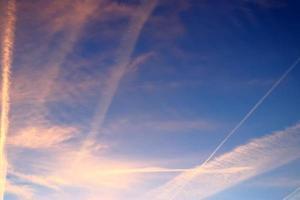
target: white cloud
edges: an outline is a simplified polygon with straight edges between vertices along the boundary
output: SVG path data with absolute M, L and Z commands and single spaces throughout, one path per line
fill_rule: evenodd
M 253 140 L 247 144 L 238 147 L 233 150 L 218 157 L 201 167 L 197 167 L 192 171 L 184 172 L 167 183 L 149 195 L 152 200 L 161 200 L 170 199 L 174 200 L 179 199 L 187 199 L 191 200 L 195 199 L 200 200 L 212 196 L 217 193 L 233 186 L 243 181 L 267 171 L 278 167 L 288 163 L 300 157 L 300 123 L 285 130 L 276 132 L 268 136 Z M 228 169 L 232 167 L 247 167 L 248 170 L 237 170 L 236 173 L 212 174 L 203 173 L 205 172 L 203 171 Z
M 15 196 L 19 199 L 22 200 L 33 200 L 34 192 L 34 191 L 31 187 L 22 185 L 18 185 L 13 183 L 9 181 L 7 181 L 6 184 L 6 192 Z
M 30 127 L 27 127 L 22 129 L 16 134 L 8 138 L 8 144 L 13 146 L 15 147 L 19 147 L 35 149 L 39 149 L 50 148 L 55 146 L 66 141 L 75 136 L 75 135 L 78 131 L 77 129 L 73 127 L 55 126 L 46 127 L 38 126 L 34 126 Z

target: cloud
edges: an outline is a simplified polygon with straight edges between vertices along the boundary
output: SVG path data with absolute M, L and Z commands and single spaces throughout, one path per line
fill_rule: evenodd
M 147 162 L 135 161 L 124 161 L 110 158 L 103 156 L 97 156 L 89 151 L 84 151 L 80 153 L 81 158 L 79 163 L 76 158 L 78 157 L 77 147 L 60 149 L 56 154 L 49 157 L 46 162 L 43 162 L 42 171 L 39 169 L 40 165 L 36 165 L 35 173 L 21 172 L 11 167 L 9 169 L 9 176 L 18 181 L 32 186 L 33 188 L 42 186 L 51 190 L 51 194 L 55 194 L 56 199 L 76 199 L 78 196 L 69 191 L 75 190 L 85 197 L 95 193 L 99 196 L 114 196 L 114 199 L 123 199 L 122 194 L 126 194 L 128 192 L 141 192 L 136 189 L 144 185 L 146 180 L 153 177 L 183 172 L 192 170 L 193 169 L 177 168 L 168 168 L 148 165 Z M 236 173 L 236 171 L 246 171 L 250 169 L 243 167 L 234 167 L 225 169 L 203 172 L 206 173 L 213 174 Z M 40 199 L 37 193 L 34 198 Z M 38 159 L 35 156 L 33 160 Z M 144 190 L 144 188 L 139 189 Z
M 44 116 L 48 114 L 48 105 L 49 101 L 66 98 L 66 94 L 61 89 L 64 84 L 60 80 L 62 73 L 62 67 L 69 56 L 74 52 L 76 44 L 86 30 L 85 26 L 90 18 L 94 13 L 98 6 L 99 1 L 89 0 L 84 1 L 56 0 L 54 1 L 46 1 L 33 3 L 28 1 L 24 2 L 19 2 L 20 12 L 18 13 L 21 19 L 18 27 L 16 59 L 16 67 L 12 86 L 12 100 L 16 103 L 16 107 L 22 107 L 22 112 L 16 114 L 23 117 L 25 112 L 27 114 L 26 119 L 31 123 L 37 118 L 42 120 L 46 120 Z M 86 83 L 80 82 L 74 85 L 73 91 L 69 91 L 72 95 L 75 89 L 82 90 L 89 89 L 82 86 L 84 85 L 91 87 Z M 31 42 L 34 37 L 35 43 Z M 35 80 L 34 87 L 32 80 Z M 20 43 L 22 48 L 18 48 Z
M 54 102 L 69 102 L 67 106 L 80 103 L 81 108 L 86 108 L 89 100 L 92 93 L 97 97 L 101 94 L 103 97 L 98 113 L 102 112 L 104 116 L 117 89 L 122 76 L 126 73 L 128 68 L 133 69 L 147 58 L 140 59 L 140 56 L 131 63 L 131 54 L 143 26 L 154 7 L 155 1 L 150 1 L 140 5 L 102 1 L 89 0 L 83 1 L 57 0 L 55 1 L 33 3 L 27 2 L 20 2 L 22 23 L 20 23 L 19 32 L 25 34 L 20 34 L 18 39 L 23 46 L 17 51 L 18 64 L 20 67 L 16 68 L 12 86 L 12 98 L 15 108 L 12 116 L 18 124 L 17 126 L 27 126 L 31 124 L 42 124 L 47 123 L 47 117 L 51 114 L 50 105 Z M 107 29 L 118 32 L 118 38 L 125 30 L 125 34 L 116 53 L 111 52 L 105 55 L 105 59 L 112 57 L 117 61 L 113 67 L 114 69 L 103 75 L 103 73 L 94 73 L 91 75 L 84 76 L 82 71 L 87 69 L 87 66 L 96 65 L 99 69 L 99 60 L 92 59 L 85 63 L 85 69 L 75 69 L 78 65 L 77 61 L 81 59 L 76 53 L 77 49 L 75 48 L 80 38 L 84 36 L 90 39 L 90 34 L 86 31 L 92 27 L 85 26 L 90 23 L 89 19 L 97 19 L 98 25 L 106 25 L 114 19 L 114 14 L 123 20 L 125 16 L 130 20 L 129 29 L 116 30 L 113 26 Z M 35 44 L 32 43 L 32 35 L 35 36 Z M 102 120 L 96 117 L 94 124 Z M 67 61 L 71 55 L 74 61 Z M 34 88 L 31 80 L 35 80 Z M 26 27 L 34 27 L 34 29 L 29 29 Z M 34 16 L 27 13 L 35 13 Z M 64 67 L 68 68 L 67 73 Z M 75 79 L 70 80 L 70 76 Z M 31 37 L 27 38 L 29 34 Z
M 156 55 L 155 54 L 154 52 L 147 52 L 149 53 L 142 54 L 133 59 L 132 60 L 128 67 L 129 70 L 132 71 L 137 71 L 140 66 L 146 62 L 151 58 Z
M 10 0 L 12 1 L 8 1 L 6 9 L 6 23 L 4 27 L 1 49 L 1 56 L 2 76 L 1 99 L 1 110 L 0 145 L 0 199 L 4 199 L 5 188 L 6 184 L 6 171 L 7 173 L 6 164 L 6 151 L 5 147 L 7 135 L 9 128 L 10 121 L 9 117 L 11 105 L 10 95 L 11 73 L 13 52 L 15 36 L 16 11 L 16 4 L 15 0 Z
M 124 118 L 114 120 L 103 127 L 103 132 L 107 134 L 129 133 L 148 132 L 170 133 L 179 132 L 197 131 L 201 131 L 205 130 L 206 131 L 214 129 L 218 126 L 216 123 L 201 119 L 160 119 L 154 118 L 156 119 L 150 118 L 130 118 L 122 117 Z
M 62 196 L 69 195 L 75 198 L 76 195 L 66 192 L 70 189 L 75 189 L 79 191 L 84 195 L 96 192 L 102 196 L 110 194 L 115 195 L 130 190 L 144 181 L 143 177 L 147 174 L 176 173 L 190 169 L 178 169 L 150 166 L 146 167 L 147 163 L 124 161 L 115 159 L 111 159 L 105 156 L 98 155 L 98 157 L 88 150 L 80 152 L 80 160 L 77 159 L 78 155 L 78 148 L 74 147 L 65 147 L 61 148 L 57 151 L 51 151 L 52 155 L 47 157 L 47 159 L 42 166 L 36 163 L 31 170 L 31 172 L 25 172 L 24 169 L 17 166 L 9 168 L 9 176 L 23 183 L 32 185 L 33 187 L 40 186 L 53 190 L 52 193 L 57 193 L 57 198 L 61 199 Z M 33 162 L 40 158 L 36 156 L 27 162 Z
M 44 86 L 43 92 L 39 95 L 41 100 L 45 101 L 51 92 L 55 84 L 56 79 L 60 75 L 61 71 L 61 66 L 64 62 L 66 58 L 73 50 L 80 35 L 84 29 L 85 24 L 89 18 L 97 8 L 97 2 L 92 0 L 82 1 L 74 1 L 67 0 L 63 1 L 55 1 L 44 11 L 46 20 L 50 20 L 50 26 L 51 30 L 49 32 L 53 33 L 64 32 L 64 38 L 63 36 L 61 43 L 50 56 L 53 56 L 49 63 L 45 64 L 50 67 L 46 72 L 44 78 L 49 80 L 48 84 Z
M 91 130 L 88 136 L 87 140 L 90 140 L 101 131 L 102 125 L 115 94 L 117 91 L 121 80 L 127 71 L 129 66 L 131 62 L 131 57 L 136 44 L 142 29 L 151 14 L 157 3 L 157 0 L 147 0 L 141 4 L 129 21 L 129 26 L 124 35 L 121 39 L 119 47 L 116 54 L 115 63 L 111 68 L 111 69 L 104 84 L 105 84 L 105 88 L 103 88 L 103 96 L 101 99 L 101 101 L 97 107 L 95 115 L 93 120 L 91 124 Z M 85 146 L 85 144 L 82 145 Z
M 282 131 L 275 132 L 265 137 L 253 140 L 247 144 L 237 147 L 233 151 L 224 154 L 214 159 L 203 166 L 195 167 L 194 170 L 188 172 L 184 172 L 156 190 L 150 195 L 150 199 L 204 199 L 233 186 L 245 180 L 288 163 L 300 157 L 300 133 L 300 124 L 298 124 Z M 205 174 L 203 171 L 227 169 L 233 167 L 247 167 L 248 170 L 238 171 L 235 173 L 225 174 Z
M 15 147 L 21 148 L 40 149 L 51 148 L 68 140 L 75 136 L 75 135 L 78 131 L 77 129 L 73 127 L 55 126 L 51 126 L 49 127 L 27 127 L 22 129 L 16 134 L 8 138 L 8 143 L 9 145 L 13 145 Z
M 283 198 L 283 200 L 296 200 L 300 198 L 300 187 L 297 188 L 292 192 Z
M 6 184 L 6 192 L 15 196 L 19 199 L 26 200 L 33 200 L 34 195 L 34 191 L 31 187 L 22 185 L 15 184 L 9 181 L 7 181 Z
M 45 79 L 45 71 L 31 71 L 25 68 L 24 70 L 23 68 L 15 71 L 13 78 L 12 76 L 11 97 L 12 101 L 15 107 L 26 104 L 40 104 L 45 102 L 40 100 L 40 95 L 45 88 L 45 86 L 49 85 L 52 80 L 48 79 Z M 88 95 L 93 88 L 99 87 L 101 83 L 98 79 L 102 78 L 95 75 L 92 77 L 89 75 L 82 75 L 79 80 L 76 81 L 72 78 L 76 78 L 73 76 L 78 76 L 77 71 L 73 69 L 68 69 L 71 71 L 69 75 L 72 79 L 72 80 L 56 80 L 55 84 L 52 89 L 51 93 L 47 98 L 46 102 L 51 102 L 67 100 L 70 102 L 74 102 L 82 100 L 83 96 L 82 94 Z M 33 90 L 32 83 L 32 79 L 34 78 L 35 84 Z M 72 63 L 73 66 L 77 64 Z M 64 90 L 61 89 L 64 88 Z
M 298 177 L 272 177 L 270 178 L 265 178 L 253 181 L 248 184 L 249 186 L 260 187 L 266 187 L 283 188 L 289 188 L 298 187 L 296 186 L 300 185 L 300 179 L 299 181 Z
M 65 146 L 61 146 L 55 151 L 50 151 L 51 155 L 40 166 L 36 161 L 40 158 L 36 156 L 32 157 L 30 163 L 36 163 L 31 170 L 27 172 L 17 166 L 13 168 L 9 168 L 9 176 L 23 183 L 30 184 L 34 188 L 38 186 L 46 187 L 54 191 L 56 199 L 85 198 L 90 198 L 101 195 L 105 195 L 115 200 L 125 198 L 121 194 L 134 193 L 136 198 L 145 191 L 144 184 L 148 177 L 157 178 L 164 174 L 170 176 L 173 174 L 182 173 L 164 186 L 154 191 L 148 199 L 172 199 L 172 195 L 179 191 L 178 195 L 173 199 L 203 199 L 235 185 L 245 180 L 262 173 L 280 166 L 300 157 L 299 152 L 300 132 L 300 124 L 285 130 L 276 132 L 262 138 L 256 139 L 216 158 L 203 167 L 193 168 L 171 168 L 159 167 L 159 165 L 150 165 L 145 162 L 113 159 L 101 153 L 96 155 L 91 151 L 83 148 L 79 155 L 77 145 Z M 80 192 L 81 195 L 76 197 L 70 192 L 72 188 Z M 185 190 L 180 190 L 181 184 L 185 184 Z M 36 198 L 41 197 L 37 194 Z M 76 158 L 80 155 L 80 159 Z
M 91 15 L 96 15 L 92 12 L 98 7 L 97 1 L 93 0 L 80 1 L 78 0 L 73 1 L 71 0 L 65 0 L 61 1 L 55 1 L 50 3 L 43 12 L 40 13 L 44 21 L 48 21 L 50 25 L 49 27 L 51 32 L 55 33 L 63 31 L 69 31 L 68 28 L 74 29 L 78 31 L 82 28 L 82 26 Z
M 89 91 L 91 87 L 100 85 L 94 82 L 73 83 L 60 79 L 64 75 L 61 66 L 65 64 L 66 59 L 72 52 L 79 38 L 83 31 L 88 19 L 96 9 L 99 1 L 66 1 L 54 1 L 50 3 L 37 3 L 40 5 L 29 5 L 27 9 L 37 11 L 37 20 L 42 24 L 39 30 L 45 32 L 45 37 L 37 38 L 38 45 L 29 46 L 29 51 L 22 54 L 20 60 L 23 67 L 16 70 L 14 90 L 14 99 L 17 103 L 14 112 L 15 127 L 16 133 L 9 138 L 9 144 L 12 149 L 22 148 L 27 157 L 22 159 L 18 152 L 10 159 L 19 161 L 26 159 L 26 169 L 17 164 L 11 167 L 9 173 L 15 178 L 30 183 L 57 190 L 61 188 L 77 187 L 89 190 L 103 188 L 128 188 L 137 175 L 133 175 L 149 172 L 164 172 L 168 169 L 153 167 L 140 169 L 138 165 L 122 161 L 117 161 L 96 156 L 86 149 L 78 150 L 76 144 L 61 145 L 73 137 L 78 129 L 71 127 L 54 125 L 46 116 L 49 112 L 47 107 L 51 101 L 65 98 L 65 89 L 73 98 L 75 93 L 84 96 L 83 91 Z M 140 7 L 123 7 L 113 6 L 113 10 L 120 9 L 130 16 L 131 21 L 128 30 L 125 34 L 116 55 L 116 64 L 106 80 L 105 96 L 104 105 L 108 109 L 122 77 L 130 66 L 135 68 L 147 58 L 132 61 L 131 54 L 143 26 L 155 5 L 157 1 L 148 1 Z M 76 162 L 79 150 L 80 151 L 80 162 Z M 128 12 L 127 9 L 133 9 L 138 12 Z M 32 79 L 36 80 L 34 89 L 32 83 Z M 40 66 L 39 71 L 35 70 L 35 66 Z M 43 154 L 35 153 L 43 149 Z M 109 14 L 108 7 L 104 7 Z M 174 173 L 174 168 L 169 171 Z M 100 122 L 95 119 L 95 123 Z
M 37 186 L 42 186 L 57 191 L 55 192 L 63 191 L 64 188 L 78 188 L 82 190 L 91 191 L 101 188 L 113 188 L 115 189 L 128 188 L 134 180 L 130 173 L 119 171 L 119 172 L 115 170 L 127 169 L 131 168 L 130 164 L 105 158 L 97 157 L 86 151 L 81 153 L 80 162 L 77 162 L 78 151 L 74 146 L 74 150 L 68 149 L 60 149 L 50 156 L 47 161 L 43 162 L 41 167 L 38 163 L 30 168 L 35 172 L 21 172 L 25 170 L 20 169 L 16 165 L 14 169 L 10 168 L 9 171 L 9 175 L 18 179 Z M 38 159 L 36 157 L 31 159 Z

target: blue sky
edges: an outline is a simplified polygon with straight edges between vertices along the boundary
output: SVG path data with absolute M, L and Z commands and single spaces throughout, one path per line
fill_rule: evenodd
M 2 70 L 2 94 L 1 116 L 8 117 L 9 123 L 1 122 L 1 137 L 6 136 L 5 147 L 1 147 L 1 157 L 6 156 L 7 163 L 6 170 L 3 159 L 0 164 L 1 174 L 0 189 L 6 191 L 3 200 L 46 200 L 50 199 L 65 200 L 96 200 L 100 199 L 111 200 L 139 199 L 152 200 L 204 200 L 277 200 L 299 200 L 300 174 L 300 125 L 299 121 L 300 105 L 300 66 L 296 65 L 263 101 L 216 152 L 217 147 L 255 105 L 276 83 L 300 56 L 300 24 L 300 2 L 279 0 L 86 0 L 23 1 L 1 0 L 1 68 L 10 67 L 10 86 L 4 80 L 6 70 Z M 8 9 L 8 5 L 16 5 L 16 11 Z M 15 18 L 16 23 L 8 23 Z M 8 126 L 8 132 L 3 131 Z

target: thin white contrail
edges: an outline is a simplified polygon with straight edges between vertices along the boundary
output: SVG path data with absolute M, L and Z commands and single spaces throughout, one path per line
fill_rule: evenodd
M 281 200 L 288 200 L 292 198 L 293 196 L 299 192 L 300 192 L 300 187 L 298 187 L 298 188 L 293 191 L 293 192 L 289 194 L 285 197 Z M 296 200 L 296 199 L 295 198 L 295 200 Z
M 213 158 L 218 151 L 227 141 L 245 122 L 257 109 L 265 100 L 278 86 L 286 77 L 296 66 L 300 61 L 300 57 L 296 59 L 296 60 L 282 75 L 272 86 L 259 100 L 250 110 L 242 119 L 227 135 L 216 148 L 210 155 L 203 163 L 202 165 L 204 165 Z
M 0 199 L 3 200 L 4 198 L 6 179 L 6 155 L 5 148 L 6 138 L 8 130 L 9 124 L 10 97 L 10 78 L 12 58 L 14 38 L 15 31 L 16 13 L 16 4 L 15 0 L 9 0 L 7 7 L 7 15 L 6 22 L 4 30 L 2 46 L 2 59 L 1 63 L 2 67 L 2 94 L 1 98 L 2 102 L 1 107 L 1 116 L 0 147 L 0 170 L 1 175 L 0 180 Z
M 294 63 L 284 72 L 281 76 L 271 87 L 258 101 L 250 110 L 239 122 L 226 136 L 214 150 L 208 157 L 199 167 L 202 167 L 208 163 L 216 154 L 220 149 L 229 139 L 248 119 L 257 109 L 265 100 L 278 86 L 286 77 L 297 65 L 300 61 L 300 57 L 298 57 Z M 184 190 L 185 185 L 188 183 L 188 180 L 190 180 L 194 177 L 192 175 L 190 178 L 189 176 L 187 180 L 184 184 L 183 183 L 175 193 L 174 191 L 174 195 L 170 200 L 174 199 L 178 193 Z

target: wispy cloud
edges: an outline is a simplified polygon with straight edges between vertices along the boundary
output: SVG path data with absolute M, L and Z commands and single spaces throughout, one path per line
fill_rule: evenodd
M 114 96 L 119 86 L 121 80 L 125 74 L 131 62 L 131 56 L 142 29 L 145 23 L 148 19 L 151 14 L 157 3 L 157 0 L 152 1 L 148 0 L 147 1 L 143 1 L 138 9 L 135 13 L 130 19 L 129 26 L 121 40 L 119 47 L 116 54 L 115 63 L 112 67 L 105 84 L 103 95 L 104 96 L 101 100 L 101 102 L 98 106 L 93 121 L 91 125 L 91 130 L 88 136 L 87 140 L 93 139 L 101 130 L 103 123 Z
M 78 131 L 77 129 L 73 127 L 56 126 L 53 126 L 49 127 L 29 127 L 21 129 L 19 132 L 14 135 L 9 137 L 8 140 L 8 145 L 12 145 L 15 147 L 20 148 L 41 149 L 48 148 L 52 148 L 59 144 L 60 144 L 70 139 L 75 136 Z
M 51 62 L 46 64 L 49 66 L 48 72 L 46 71 L 45 75 L 45 79 L 49 80 L 47 85 L 43 89 L 43 91 L 40 96 L 41 101 L 45 101 L 51 92 L 55 84 L 56 80 L 59 75 L 61 71 L 61 67 L 64 62 L 66 58 L 73 50 L 75 45 L 83 30 L 84 30 L 85 24 L 89 18 L 91 16 L 98 6 L 96 1 L 92 0 L 84 1 L 73 1 L 66 0 L 62 1 L 56 1 L 49 6 L 46 10 L 46 20 L 50 20 L 50 32 L 55 36 L 56 33 L 66 33 L 64 39 L 52 55 Z
M 203 165 L 195 168 L 185 167 L 198 162 L 188 159 L 190 150 L 199 150 L 202 157 L 207 150 L 207 145 L 198 145 L 193 141 L 201 136 L 201 141 L 215 140 L 215 134 L 201 134 L 205 132 L 215 132 L 220 118 L 227 118 L 226 108 L 221 105 L 233 96 L 222 96 L 218 95 L 206 98 L 206 91 L 211 94 L 214 79 L 205 70 L 203 65 L 212 66 L 211 73 L 216 73 L 215 66 L 219 62 L 210 55 L 203 56 L 198 50 L 205 51 L 207 46 L 213 51 L 215 45 L 203 43 L 199 48 L 193 44 L 194 37 L 202 38 L 203 29 L 194 29 L 194 12 L 196 8 L 187 1 L 182 0 L 166 1 L 149 0 L 127 1 L 103 0 L 54 0 L 37 2 L 27 1 L 18 1 L 18 15 L 21 19 L 18 25 L 16 48 L 11 88 L 3 89 L 1 96 L 5 96 L 10 90 L 12 104 L 9 132 L 6 142 L 8 149 L 7 171 L 8 178 L 6 191 L 19 199 L 34 200 L 67 199 L 80 200 L 84 199 L 95 200 L 101 198 L 106 200 L 137 199 L 147 191 L 158 185 L 162 185 L 149 199 L 199 199 L 211 196 L 244 180 L 289 162 L 299 156 L 299 133 L 299 125 L 253 141 L 219 157 L 214 158 L 221 147 L 264 101 L 290 71 L 285 73 L 227 136 Z M 148 69 L 144 70 L 139 78 L 129 83 L 123 80 L 136 72 L 146 61 Z M 245 0 L 234 5 L 228 4 L 225 9 L 232 9 L 238 15 L 242 14 L 236 7 L 255 0 Z M 268 80 L 251 81 L 250 85 L 271 85 Z M 125 103 L 112 108 L 113 101 L 121 87 L 122 91 L 114 103 Z M 216 26 L 205 18 L 200 25 Z M 214 105 L 220 100 L 221 104 L 214 109 L 207 109 L 206 105 Z M 8 105 L 8 98 L 2 98 L 2 106 Z M 200 14 L 208 17 L 211 10 L 206 10 Z M 217 35 L 211 34 L 206 38 L 208 42 Z M 224 87 L 228 87 L 227 82 L 220 82 Z M 149 91 L 154 95 L 145 98 Z M 172 101 L 167 106 L 163 100 Z M 200 96 L 200 104 L 194 105 Z M 170 146 L 173 144 L 185 144 L 182 146 Z M 175 160 L 165 159 L 166 154 L 170 157 Z M 141 44 L 134 48 L 141 38 Z M 135 90 L 128 93 L 127 88 Z M 10 111 L 2 108 L 3 113 Z M 181 133 L 193 133 L 188 136 Z M 166 185 L 161 184 L 171 179 Z M 160 133 L 176 133 L 171 135 Z M 195 94 L 192 89 L 198 89 Z M 207 119 L 202 116 L 212 117 Z M 222 72 L 216 72 L 223 76 Z
M 285 200 L 296 200 L 300 198 L 300 187 L 297 188 L 292 192 L 282 199 Z
M 22 126 L 29 126 L 33 123 L 43 126 L 48 123 L 49 107 L 48 103 L 54 100 L 62 99 L 66 98 L 66 94 L 74 93 L 74 90 L 84 90 L 91 85 L 87 83 L 76 83 L 73 88 L 66 93 L 61 92 L 61 88 L 66 88 L 65 83 L 61 82 L 62 71 L 62 67 L 66 61 L 66 58 L 71 55 L 74 51 L 79 39 L 85 31 L 85 25 L 98 7 L 100 2 L 92 0 L 82 1 L 74 1 L 66 0 L 58 1 L 47 1 L 33 3 L 29 2 L 17 2 L 20 9 L 19 15 L 22 19 L 20 23 L 19 32 L 24 34 L 18 35 L 18 41 L 22 44 L 22 48 L 16 48 L 16 62 L 20 67 L 16 68 L 14 72 L 12 92 L 12 100 L 15 102 L 12 117 L 17 117 L 17 122 L 22 122 Z M 13 125 L 20 129 L 20 123 Z M 33 88 L 31 80 L 36 80 Z M 34 17 L 27 13 L 35 13 Z M 35 43 L 32 42 L 32 38 L 35 38 Z M 35 28 L 26 28 L 33 26 Z
M 136 57 L 137 58 L 132 59 L 131 63 L 128 66 L 128 70 L 132 71 L 136 71 L 140 66 L 141 65 L 145 63 L 146 61 L 155 56 L 155 53 L 153 52 L 149 52 L 147 53 L 146 53 Z
M 34 116 L 27 117 L 28 113 L 21 109 L 25 116 L 27 123 L 14 127 L 18 131 L 10 137 L 9 144 L 14 148 L 26 148 L 36 151 L 43 150 L 44 153 L 51 155 L 48 159 L 53 161 L 49 162 L 43 159 L 43 171 L 46 168 L 47 173 L 38 174 L 25 173 L 23 168 L 22 173 L 17 171 L 18 167 L 10 169 L 9 173 L 14 177 L 24 181 L 54 189 L 62 187 L 75 187 L 90 188 L 109 187 L 118 188 L 127 187 L 131 181 L 133 174 L 150 173 L 172 173 L 184 170 L 182 169 L 168 169 L 157 167 L 140 167 L 127 163 L 97 157 L 90 152 L 85 150 L 81 154 L 81 163 L 72 164 L 77 154 L 78 148 L 62 145 L 71 138 L 76 130 L 71 127 L 54 125 L 43 116 L 47 102 L 52 99 L 51 94 L 58 92 L 54 89 L 62 85 L 57 86 L 57 79 L 61 72 L 61 66 L 64 62 L 66 57 L 70 54 L 77 41 L 88 18 L 97 7 L 97 1 L 75 1 L 58 1 L 46 9 L 43 18 L 44 22 L 50 21 L 49 38 L 55 38 L 57 33 L 67 35 L 66 40 L 61 43 L 55 50 L 55 52 L 45 49 L 49 54 L 49 62 L 43 63 L 43 74 L 35 73 L 40 81 L 38 85 L 38 91 L 32 89 L 32 85 L 28 82 L 27 88 L 30 92 L 25 94 L 23 89 L 18 88 L 23 96 L 18 99 L 22 103 L 27 106 L 23 99 L 35 97 L 34 105 L 37 110 L 33 112 Z M 157 1 L 144 1 L 139 8 L 137 8 L 132 12 L 125 11 L 126 14 L 130 13 L 130 24 L 128 30 L 126 31 L 116 55 L 116 62 L 110 72 L 106 81 L 105 96 L 100 106 L 104 111 L 99 111 L 100 115 L 105 115 L 119 84 L 120 80 L 129 69 L 133 70 L 138 65 L 151 56 L 139 57 L 132 62 L 131 55 L 142 28 L 155 6 Z M 39 159 L 37 156 L 31 163 L 36 163 L 35 167 L 31 166 L 33 171 L 39 171 Z M 102 117 L 98 118 L 96 116 L 91 130 L 97 129 L 97 124 L 102 122 Z M 29 74 L 29 76 L 22 79 L 28 80 L 33 76 L 29 67 L 29 72 L 24 73 L 19 71 L 19 75 Z M 25 84 L 17 84 L 22 88 Z M 20 95 L 17 89 L 15 95 Z M 18 121 L 22 121 L 19 116 Z M 52 166 L 54 162 L 56 167 Z
M 234 127 L 217 146 L 211 154 L 210 153 L 208 157 L 200 166 L 200 168 L 205 166 L 216 154 L 223 146 L 239 129 L 251 116 L 260 106 L 272 93 L 288 75 L 299 63 L 300 61 L 300 57 L 298 57 L 278 79 L 274 83 L 270 88 L 254 105 L 238 123 Z M 176 193 L 174 193 L 172 199 L 175 198 L 177 193 L 181 192 L 182 189 L 186 187 L 186 185 L 190 182 L 187 180 L 183 182 L 180 184 L 182 185 L 177 188 Z M 192 180 L 194 176 L 188 176 L 190 177 L 185 177 L 188 179 Z M 179 184 L 181 183 L 176 183 Z
M 300 185 L 300 180 L 296 177 L 292 176 L 294 177 L 274 177 L 264 178 L 256 180 L 251 181 L 248 185 L 250 186 L 259 187 L 284 188 L 294 188 Z
M 17 199 L 28 200 L 33 200 L 34 195 L 34 191 L 31 187 L 22 185 L 15 184 L 9 181 L 7 181 L 6 184 L 6 192 L 15 196 L 19 198 Z
M 126 161 L 111 159 L 105 156 L 98 155 L 98 157 L 88 150 L 81 153 L 81 162 L 74 163 L 78 155 L 76 146 L 71 147 L 63 147 L 55 151 L 51 151 L 52 155 L 47 157 L 47 161 L 45 161 L 41 167 L 37 162 L 32 170 L 35 172 L 24 172 L 24 169 L 14 168 L 13 166 L 9 168 L 9 174 L 13 179 L 34 186 L 32 187 L 41 186 L 50 189 L 60 198 L 68 192 L 62 192 L 71 188 L 76 188 L 82 191 L 83 194 L 90 194 L 96 191 L 101 194 L 114 194 L 130 190 L 130 188 L 143 182 L 143 177 L 155 174 L 168 174 L 177 173 L 190 170 L 191 169 L 177 168 L 167 168 L 148 165 L 144 162 Z M 242 170 L 244 169 L 233 168 L 231 169 L 226 169 L 227 173 L 232 173 L 236 170 Z M 29 162 L 33 162 L 40 158 L 36 156 Z M 224 173 L 224 171 L 215 171 L 214 173 Z M 71 192 L 69 195 L 74 196 Z M 212 173 L 212 171 L 210 171 L 206 173 Z M 20 157 L 16 159 L 21 159 Z
M 103 128 L 103 132 L 106 134 L 132 133 L 146 132 L 157 133 L 172 133 L 177 132 L 200 131 L 205 131 L 214 130 L 218 125 L 217 123 L 202 119 L 160 119 L 157 117 L 148 117 L 144 118 L 140 116 L 137 118 L 123 117 L 120 119 L 115 119 L 111 122 L 107 123 Z
M 281 166 L 290 162 L 300 157 L 300 148 L 299 144 L 300 140 L 300 123 L 283 131 L 279 131 L 265 137 L 253 140 L 249 143 L 238 147 L 233 150 L 214 159 L 203 166 L 196 167 L 191 171 L 182 173 L 182 174 L 176 177 L 165 185 L 159 188 L 151 194 L 149 199 L 204 199 L 241 182 L 262 173 Z M 247 167 L 247 170 L 240 171 L 236 171 L 236 173 L 213 174 L 206 175 L 203 171 L 227 169 L 232 167 Z M 183 186 L 182 185 L 186 186 L 181 190 L 177 190 Z

